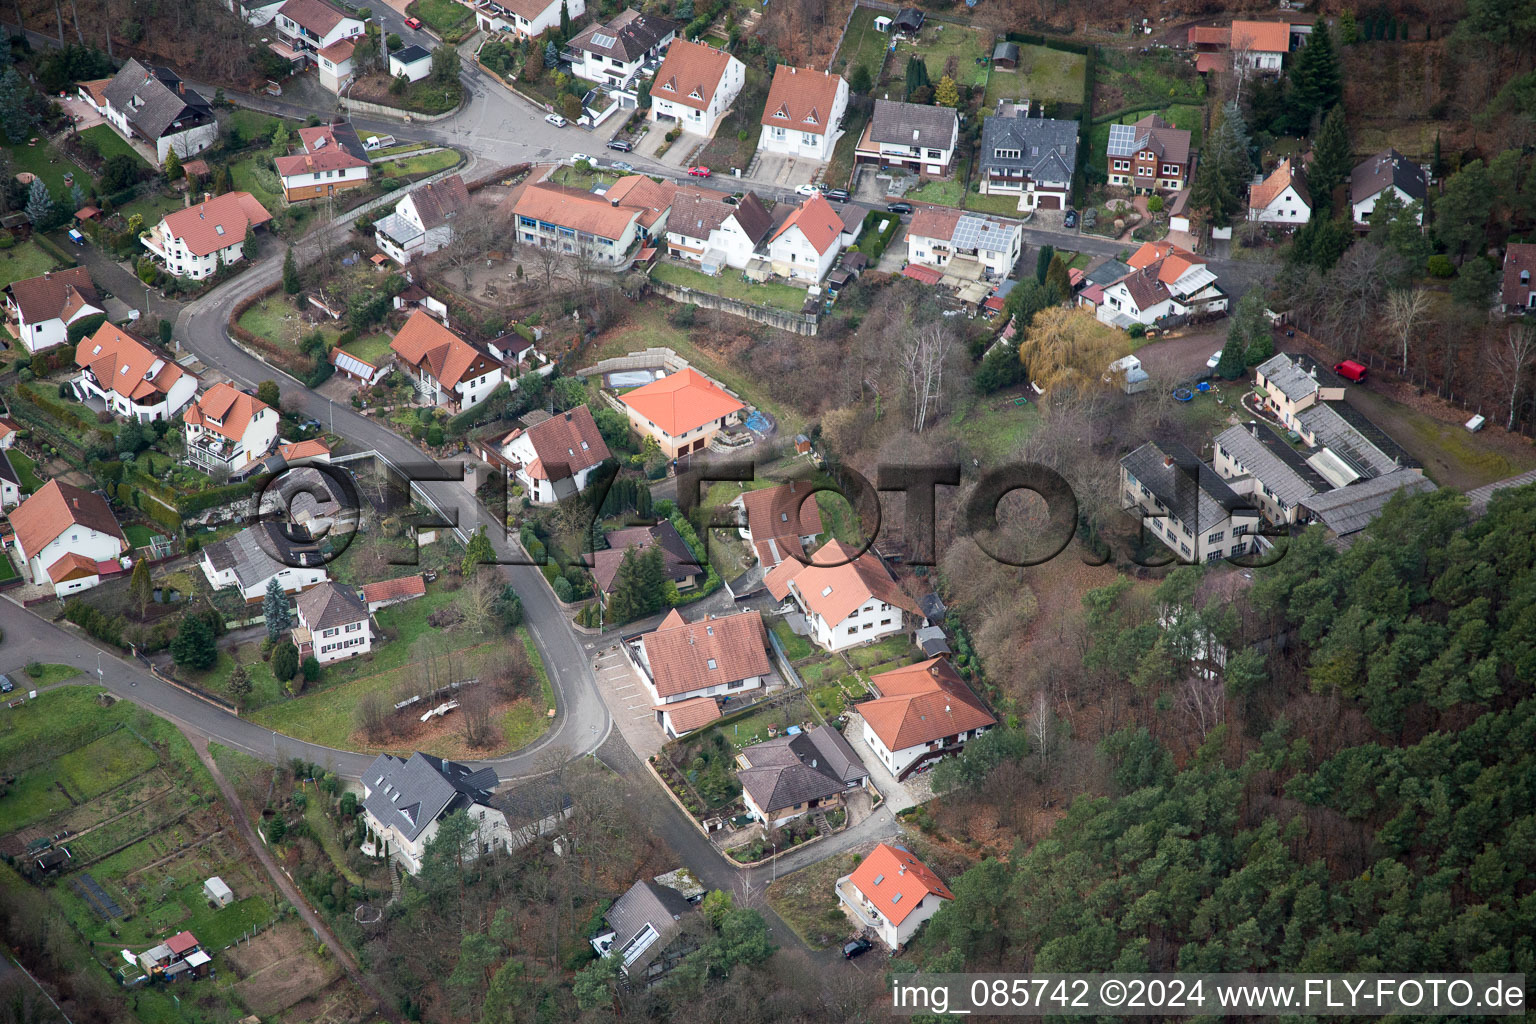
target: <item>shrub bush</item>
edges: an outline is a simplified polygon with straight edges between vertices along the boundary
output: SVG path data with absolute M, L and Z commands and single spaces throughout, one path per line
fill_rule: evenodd
M 1443 254 L 1437 254 L 1429 257 L 1427 264 L 1427 270 L 1430 275 L 1437 278 L 1449 278 L 1455 275 L 1455 267 L 1450 258 Z

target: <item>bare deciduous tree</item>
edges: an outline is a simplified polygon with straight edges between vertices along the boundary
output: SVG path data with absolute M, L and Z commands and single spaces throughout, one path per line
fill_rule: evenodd
M 497 740 L 497 731 L 494 726 L 493 706 L 494 696 L 486 686 L 477 685 L 460 691 L 458 696 L 461 733 L 467 746 L 474 748 L 483 748 L 492 745 Z
M 1202 742 L 1208 736 L 1209 732 L 1224 720 L 1225 706 L 1225 687 L 1218 675 L 1195 672 L 1185 679 L 1180 688 L 1180 700 L 1183 707 L 1199 731 Z
M 928 424 L 931 415 L 936 417 L 943 404 L 944 370 L 954 348 L 954 340 L 944 324 L 931 322 L 915 328 L 909 341 L 902 354 L 902 368 L 911 402 L 912 431 L 920 434 Z
M 1536 360 L 1536 325 L 1522 324 L 1508 328 L 1504 344 L 1494 349 L 1491 358 L 1501 377 L 1508 394 L 1508 413 L 1506 428 L 1513 431 L 1517 422 L 1521 396 L 1524 390 L 1531 367 Z
M 493 573 L 481 572 L 475 574 L 471 581 L 458 592 L 456 602 L 463 617 L 462 625 L 467 632 L 483 635 L 491 631 L 496 623 L 495 607 L 502 584 Z
M 1385 312 L 1386 321 L 1397 337 L 1400 356 L 1400 373 L 1407 375 L 1411 344 L 1430 306 L 1429 293 L 1424 288 L 1395 289 L 1388 293 Z

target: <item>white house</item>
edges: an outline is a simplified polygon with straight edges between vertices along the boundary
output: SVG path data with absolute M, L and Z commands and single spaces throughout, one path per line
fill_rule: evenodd
M 888 948 L 895 951 L 905 946 L 923 923 L 934 915 L 945 902 L 953 899 L 953 894 L 935 873 L 903 847 L 880 843 L 849 875 L 839 878 L 835 885 L 839 899 L 855 922 L 873 931 Z
M 1182 444 L 1147 442 L 1121 459 L 1121 496 L 1124 509 L 1141 511 L 1146 529 L 1186 563 L 1204 563 L 1258 552 L 1261 543 L 1257 537 L 1261 514 L 1257 506 L 1236 494 L 1224 479 Z
M 963 749 L 965 743 L 990 729 L 997 722 L 953 667 L 947 656 L 941 656 L 870 677 L 869 683 L 877 698 L 857 705 L 857 713 L 862 722 L 862 736 L 868 746 L 892 774 L 901 779 Z
M 855 150 L 855 162 L 875 164 L 881 168 L 894 167 L 912 169 L 922 177 L 944 176 L 950 173 L 958 142 L 959 120 L 957 112 L 952 108 L 877 99 L 868 125 Z
M 130 549 L 127 541 L 105 500 L 94 493 L 54 480 L 50 480 L 11 513 L 12 542 L 26 578 L 34 584 L 51 583 L 59 597 L 96 586 L 102 572 L 117 572 L 121 567 L 117 561 Z
M 663 230 L 676 186 L 669 183 L 657 183 L 642 175 L 629 175 L 610 186 L 603 196 L 573 187 L 540 182 L 527 186 L 513 208 L 518 239 L 525 244 L 554 249 L 577 258 L 617 269 L 628 266 L 640 242 Z
M 795 281 L 818 285 L 832 267 L 841 249 L 852 240 L 845 232 L 845 226 L 840 215 L 830 202 L 818 194 L 808 198 L 789 216 L 771 237 L 768 244 L 768 257 L 774 274 Z
M 239 475 L 268 455 L 277 444 L 279 413 L 255 397 L 221 381 L 206 391 L 188 406 L 182 415 L 188 462 L 210 474 Z
M 1346 386 L 1345 381 L 1330 369 L 1308 355 L 1278 353 L 1255 368 L 1255 390 L 1261 400 L 1261 407 L 1289 429 L 1299 429 L 1298 415 L 1319 402 L 1343 402 Z
M 312 65 L 318 65 L 320 52 L 338 42 L 364 35 L 364 23 L 323 0 L 288 0 L 278 10 L 274 23 L 281 41 Z
M 486 32 L 509 32 L 525 38 L 535 37 L 552 28 L 559 28 L 561 21 L 561 9 L 565 6 L 572 24 L 585 15 L 585 0 L 478 0 L 473 4 L 479 29 Z
M 907 259 L 912 263 L 943 267 L 958 258 L 971 258 L 982 265 L 988 278 L 1003 279 L 1011 273 L 1022 252 L 1022 225 L 1000 219 L 938 207 L 924 206 L 913 215 L 906 235 Z
M 870 550 L 855 558 L 855 550 L 834 539 L 817 551 L 811 564 L 787 558 L 769 572 L 763 581 L 776 601 L 792 597 L 807 619 L 813 643 L 832 653 L 904 631 L 904 612 L 920 617 L 916 604 L 902 591 L 877 554 Z
M 977 165 L 980 192 L 989 195 L 1019 195 L 1018 210 L 1025 211 L 1040 209 L 1064 210 L 1069 206 L 1078 145 L 1079 122 L 1030 116 L 1031 103 L 1015 104 L 1000 100 L 995 111 L 984 119 Z
M 746 491 L 731 503 L 732 507 L 741 509 L 744 521 L 739 530 L 740 536 L 752 546 L 761 565 L 767 570 L 790 558 L 804 558 L 824 529 L 819 507 L 810 486 L 803 481 L 791 481 L 770 487 Z
M 1103 300 L 1097 308 L 1097 319 L 1125 330 L 1137 323 L 1149 326 L 1168 316 L 1225 310 L 1229 299 L 1217 285 L 1216 275 L 1207 268 L 1204 259 L 1168 242 L 1149 242 L 1143 244 L 1128 262 L 1132 272 L 1102 288 Z
M 718 273 L 724 268 L 744 269 L 753 258 L 773 227 L 772 215 L 755 193 L 749 192 L 733 203 L 722 193 L 685 186 L 677 190 L 667 222 L 667 240 L 669 253 L 699 264 L 705 273 Z
M 602 84 L 617 92 L 629 92 L 643 68 L 660 60 L 667 47 L 676 39 L 678 24 L 665 18 L 627 8 L 606 23 L 595 23 L 580 32 L 567 44 L 565 53 L 574 75 L 585 80 Z
M 363 37 L 350 37 L 340 39 L 320 49 L 316 54 L 319 81 L 322 87 L 331 93 L 339 95 L 354 79 L 354 56 L 358 46 L 364 42 Z
M 1307 223 L 1310 218 L 1312 202 L 1304 170 L 1287 157 L 1263 180 L 1249 187 L 1248 220 L 1257 222 L 1296 226 Z
M 838 128 L 847 106 L 849 93 L 848 85 L 841 77 L 827 72 L 781 64 L 776 68 L 762 114 L 759 151 L 798 157 L 824 162 L 830 159 L 839 134 Z
M 423 310 L 417 309 L 392 340 L 391 346 L 401 365 L 415 380 L 418 393 L 435 404 L 456 413 L 472 407 L 485 399 L 504 378 L 501 364 L 444 326 Z
M 146 423 L 174 417 L 196 394 L 198 379 L 168 358 L 130 337 L 110 323 L 104 323 L 94 335 L 82 339 L 76 348 L 75 361 L 81 372 L 70 382 L 75 395 L 81 401 L 99 399 L 110 412 Z
M 346 122 L 299 129 L 301 153 L 275 157 L 274 161 L 286 198 L 290 203 L 323 197 L 365 186 L 369 179 L 371 164 L 354 129 Z
M 1404 208 L 1415 202 L 1419 203 L 1418 222 L 1422 225 L 1422 209 L 1427 193 L 1428 175 L 1424 168 L 1414 163 L 1394 149 L 1390 149 L 1371 157 L 1354 168 L 1350 180 L 1350 201 L 1354 223 L 1358 226 L 1367 226 L 1378 199 L 1389 189 L 1395 192 L 1398 200 Z
M 363 806 L 368 837 L 361 849 L 368 855 L 393 859 L 406 873 L 415 874 L 421 869 L 423 856 L 444 817 L 463 810 L 475 826 L 474 839 L 463 852 L 466 858 L 514 849 L 513 833 L 504 812 L 492 804 L 492 794 L 500 782 L 493 767 L 472 770 L 469 766 L 416 752 L 407 761 L 384 753 L 363 774 L 364 799 Z
M 453 219 L 469 204 L 468 190 L 461 176 L 456 174 L 415 188 L 397 203 L 394 212 L 375 223 L 375 238 L 380 251 L 401 265 L 409 263 L 412 258 L 436 252 L 451 240 Z
M 781 736 L 743 748 L 737 756 L 738 777 L 747 813 L 771 829 L 803 814 L 842 808 L 846 794 L 865 787 L 869 773 L 850 744 L 837 729 L 825 725 Z
M 28 352 L 33 354 L 67 343 L 69 325 L 85 318 L 102 315 L 104 310 L 88 270 L 80 267 L 45 273 L 41 276 L 13 282 L 4 288 L 6 327 Z
M 397 78 L 403 75 L 410 82 L 420 81 L 430 75 L 432 55 L 426 48 L 413 44 L 395 52 L 390 53 L 388 59 L 388 68 L 391 78 Z
M 626 652 L 639 672 L 644 693 L 659 714 L 667 706 L 698 698 L 754 700 L 771 675 L 766 633 L 760 612 L 753 610 L 687 623 L 674 608 L 654 630 L 626 643 Z
M 321 665 L 368 653 L 371 649 L 371 621 L 368 608 L 353 589 L 344 587 L 332 581 L 326 581 L 301 593 L 295 601 L 297 625 L 291 630 L 300 658 L 314 657 Z
M 587 406 L 578 407 L 552 416 L 525 429 L 514 429 L 502 442 L 501 455 L 514 466 L 513 475 L 524 489 L 529 500 L 536 504 L 550 504 L 576 494 L 586 487 L 592 473 L 611 455 Z
M 745 69 L 743 63 L 724 51 L 699 43 L 678 39 L 670 45 L 652 83 L 650 120 L 669 126 L 679 126 L 685 131 L 696 135 L 709 136 L 713 134 L 717 121 L 729 108 L 744 84 Z
M 1244 64 L 1250 69 L 1265 72 L 1278 73 L 1282 70 L 1284 59 L 1290 50 L 1291 26 L 1285 22 L 1234 21 L 1231 26 L 1229 39 L 1234 65 Z
M 286 594 L 296 594 L 326 581 L 328 577 L 325 561 L 315 543 L 295 539 L 283 525 L 268 520 L 247 528 L 231 537 L 203 547 L 199 565 L 212 588 L 236 587 L 248 604 L 261 602 L 272 579 L 276 578 Z
M 162 163 L 173 149 L 183 160 L 212 146 L 217 138 L 217 125 L 211 105 L 200 94 L 187 88 L 183 80 L 168 67 L 143 64 L 130 58 L 103 90 L 103 115 L 116 132 L 126 139 L 142 139 L 155 149 L 157 162 Z
M 203 202 L 166 214 L 152 231 L 139 237 L 142 244 L 160 259 L 166 271 L 172 275 L 196 280 L 212 276 L 222 267 L 244 259 L 244 246 L 250 231 L 270 221 L 272 215 L 248 192 L 229 192 L 215 197 L 206 193 Z

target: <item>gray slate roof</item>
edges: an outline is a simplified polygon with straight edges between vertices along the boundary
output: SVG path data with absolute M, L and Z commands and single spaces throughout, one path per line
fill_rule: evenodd
M 1126 277 L 1132 273 L 1132 268 L 1127 264 L 1112 258 L 1107 258 L 1095 267 L 1091 268 L 1084 276 L 1084 286 L 1093 285 L 1106 287 Z
M 161 66 L 147 66 L 131 58 L 105 88 L 104 95 L 110 106 L 123 113 L 132 127 L 147 139 L 156 140 L 168 133 L 176 121 L 212 119 L 211 105 L 196 92 L 185 88 L 179 76 L 171 69 Z
M 913 636 L 915 641 L 927 657 L 933 657 L 943 654 L 951 653 L 944 630 L 938 626 L 931 626 L 918 629 Z
M 367 607 L 358 597 L 356 592 L 331 581 L 327 581 L 299 595 L 295 602 L 302 620 L 311 631 L 336 628 L 369 619 Z
M 1376 477 L 1391 473 L 1398 469 L 1418 465 L 1404 451 L 1345 403 L 1318 403 L 1298 413 L 1295 419 L 1324 447 L 1340 458 L 1361 476 Z
M 404 65 L 410 65 L 423 59 L 430 59 L 431 55 L 430 51 L 419 45 L 412 44 L 390 54 L 392 58 Z
M 867 776 L 868 772 L 842 734 L 826 725 L 792 736 L 783 736 L 745 748 L 742 753 L 753 767 L 738 771 L 738 779 L 760 808 L 767 812 L 794 806 L 812 799 L 820 799 L 840 793 Z
M 1148 442 L 1122 458 L 1121 464 L 1131 476 L 1146 487 L 1179 522 L 1198 535 L 1222 522 L 1233 512 L 1249 511 L 1257 515 L 1252 506 L 1241 497 L 1210 467 L 1200 462 L 1196 454 L 1183 445 L 1170 442 Z M 1165 463 L 1167 458 L 1172 458 L 1172 466 Z
M 1491 484 L 1468 491 L 1466 494 L 1472 515 L 1479 517 L 1485 514 L 1495 494 L 1506 489 L 1522 487 L 1536 482 L 1536 469 Z
M 469 197 L 466 185 L 460 175 L 455 174 L 419 187 L 409 193 L 424 227 L 430 229 L 443 225 L 461 209 L 469 205 Z
M 1391 473 L 1312 497 L 1302 502 L 1303 507 L 1311 512 L 1338 536 L 1345 536 L 1363 529 L 1379 516 L 1386 503 L 1401 490 L 1410 495 L 1425 493 L 1438 489 L 1435 484 L 1418 472 L 1411 470 L 1398 470 Z
M 19 477 L 11 462 L 7 451 L 0 448 L 0 478 L 11 483 L 15 484 L 20 488 L 20 482 Z
M 1263 376 L 1288 399 L 1294 402 L 1314 392 L 1320 387 L 1336 388 L 1344 386 L 1344 381 L 1330 369 L 1309 356 L 1290 353 L 1277 353 L 1257 367 L 1257 372 Z
M 233 536 L 204 548 L 205 556 L 217 571 L 233 570 L 240 587 L 247 589 L 260 584 L 288 568 L 299 566 L 319 566 L 324 564 L 317 545 L 312 542 L 296 540 L 288 536 L 280 523 L 264 522 L 248 528 Z
M 958 116 L 955 110 L 945 107 L 877 99 L 871 121 L 871 142 L 887 144 L 942 149 L 949 149 L 957 139 Z
M 363 781 L 369 792 L 364 802 L 365 809 L 385 827 L 394 826 L 409 840 L 414 841 L 430 824 L 446 814 L 475 803 L 488 804 L 499 780 L 493 767 L 473 770 L 466 765 L 415 752 L 408 761 L 388 755 L 380 755 L 364 774 Z
M 997 114 L 987 117 L 983 124 L 981 148 L 981 171 L 985 173 L 993 169 L 1022 170 L 1035 180 L 1070 181 L 1075 171 L 1079 122 L 1056 119 L 1028 117 L 1021 111 L 1011 116 Z M 998 158 L 996 151 L 1019 149 L 1020 157 Z
M 1215 437 L 1216 444 L 1234 457 L 1244 470 L 1265 486 L 1282 506 L 1288 509 L 1305 499 L 1330 489 L 1332 485 L 1313 469 L 1298 452 L 1267 427 L 1255 423 L 1231 427 Z
M 629 966 L 632 973 L 666 946 L 679 929 L 681 920 L 695 909 L 681 893 L 652 881 L 643 880 L 637 882 L 609 908 L 604 917 L 615 933 L 613 949 L 617 955 L 649 925 L 660 935 L 647 952 Z
M 1352 201 L 1358 202 L 1380 192 L 1387 187 L 1394 184 L 1412 199 L 1424 200 L 1427 193 L 1427 182 L 1422 168 L 1394 149 L 1390 149 L 1371 157 L 1354 168 L 1351 176 L 1350 193 Z
M 570 49 L 590 52 L 604 57 L 617 58 L 627 63 L 637 61 L 669 35 L 677 31 L 679 23 L 654 15 L 647 15 L 628 8 L 606 24 L 595 24 L 578 34 L 569 44 Z

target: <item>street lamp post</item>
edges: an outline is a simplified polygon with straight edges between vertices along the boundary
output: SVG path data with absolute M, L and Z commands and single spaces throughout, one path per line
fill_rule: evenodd
M 101 653 L 99 650 L 97 659 L 98 663 L 97 668 L 98 680 L 104 680 L 104 672 L 101 661 Z

